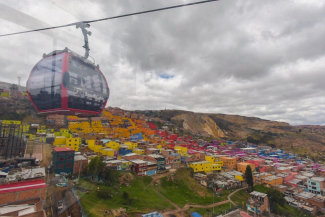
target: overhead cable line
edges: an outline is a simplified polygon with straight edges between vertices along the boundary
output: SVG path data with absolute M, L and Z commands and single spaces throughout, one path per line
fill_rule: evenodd
M 213 2 L 218 1 L 220 0 L 204 0 L 206 1 L 195 2 L 186 4 L 178 5 L 167 7 L 150 10 L 138 12 L 127 14 L 110 17 L 100 19 L 85 21 L 81 21 L 81 22 L 86 24 L 89 23 L 97 22 L 114 19 L 120 18 L 137 15 L 149 13 L 166 10 L 183 7 L 201 4 Z M 0 35 L 0 37 L 15 35 L 33 32 L 48 30 L 66 27 L 70 26 L 74 26 L 80 22 L 78 22 L 76 23 L 74 23 L 57 26 L 44 28 L 37 29 L 19 32 L 6 34 Z

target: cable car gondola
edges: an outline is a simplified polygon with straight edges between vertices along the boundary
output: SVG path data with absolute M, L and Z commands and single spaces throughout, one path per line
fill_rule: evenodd
M 107 82 L 103 74 L 100 70 L 98 65 L 96 66 L 87 59 L 89 55 L 88 37 L 91 33 L 84 29 L 90 26 L 84 23 L 77 23 L 77 28 L 81 28 L 84 35 L 86 52 L 84 57 L 66 48 L 64 50 L 54 51 L 46 55 L 44 54 L 42 60 L 37 63 L 30 73 L 27 83 L 27 89 L 30 100 L 39 113 L 61 114 L 85 116 L 91 116 L 99 114 L 103 111 L 109 97 L 109 90 Z

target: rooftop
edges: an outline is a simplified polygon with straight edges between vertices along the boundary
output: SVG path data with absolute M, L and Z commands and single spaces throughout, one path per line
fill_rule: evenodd
M 75 155 L 74 157 L 74 161 L 88 160 L 87 159 L 87 158 L 81 155 Z
M 263 198 L 267 196 L 267 194 L 255 191 L 251 192 L 250 195 L 254 196 L 263 197 Z
M 312 177 L 310 180 L 321 182 L 323 182 L 325 179 L 325 177 Z
M 310 192 L 302 191 L 304 192 L 302 192 L 296 196 L 306 199 L 309 199 L 314 197 L 316 195 Z
M 45 188 L 47 187 L 44 180 L 36 180 L 32 181 L 20 182 L 9 184 L 4 184 L 0 185 L 0 194 L 7 193 L 22 191 L 34 189 Z
M 56 152 L 64 152 L 73 151 L 74 153 L 74 149 L 67 147 L 57 147 L 52 149 Z
M 282 177 L 272 176 L 268 176 L 264 178 L 266 181 L 271 181 L 275 179 L 281 178 Z

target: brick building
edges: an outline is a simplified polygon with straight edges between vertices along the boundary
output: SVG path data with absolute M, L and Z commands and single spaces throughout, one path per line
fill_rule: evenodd
M 75 155 L 74 158 L 74 167 L 73 172 L 74 174 L 78 174 L 82 172 L 86 169 L 86 167 L 88 164 L 88 159 L 85 157 L 81 155 Z
M 19 182 L 8 184 L 4 184 L 0 185 L 0 205 L 2 205 L 28 199 L 40 197 L 43 201 L 46 197 L 46 189 L 47 187 L 44 180 L 33 180 L 31 181 Z
M 47 123 L 49 123 L 61 125 L 65 124 L 65 116 L 63 115 L 53 114 L 55 115 L 48 115 L 46 118 Z

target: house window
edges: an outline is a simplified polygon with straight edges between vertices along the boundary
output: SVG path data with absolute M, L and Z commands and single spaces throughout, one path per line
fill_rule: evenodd
M 66 159 L 62 157 L 57 160 L 59 161 L 64 161 Z
M 310 182 L 311 185 L 316 185 L 316 183 L 314 182 Z
M 58 164 L 57 169 L 63 169 L 64 168 L 64 164 Z
M 66 166 L 67 168 L 71 168 L 73 164 L 74 163 L 67 163 Z
M 72 160 L 74 158 L 72 157 L 68 157 L 67 160 Z
M 61 156 L 64 156 L 65 154 L 65 152 L 59 152 L 60 157 Z

